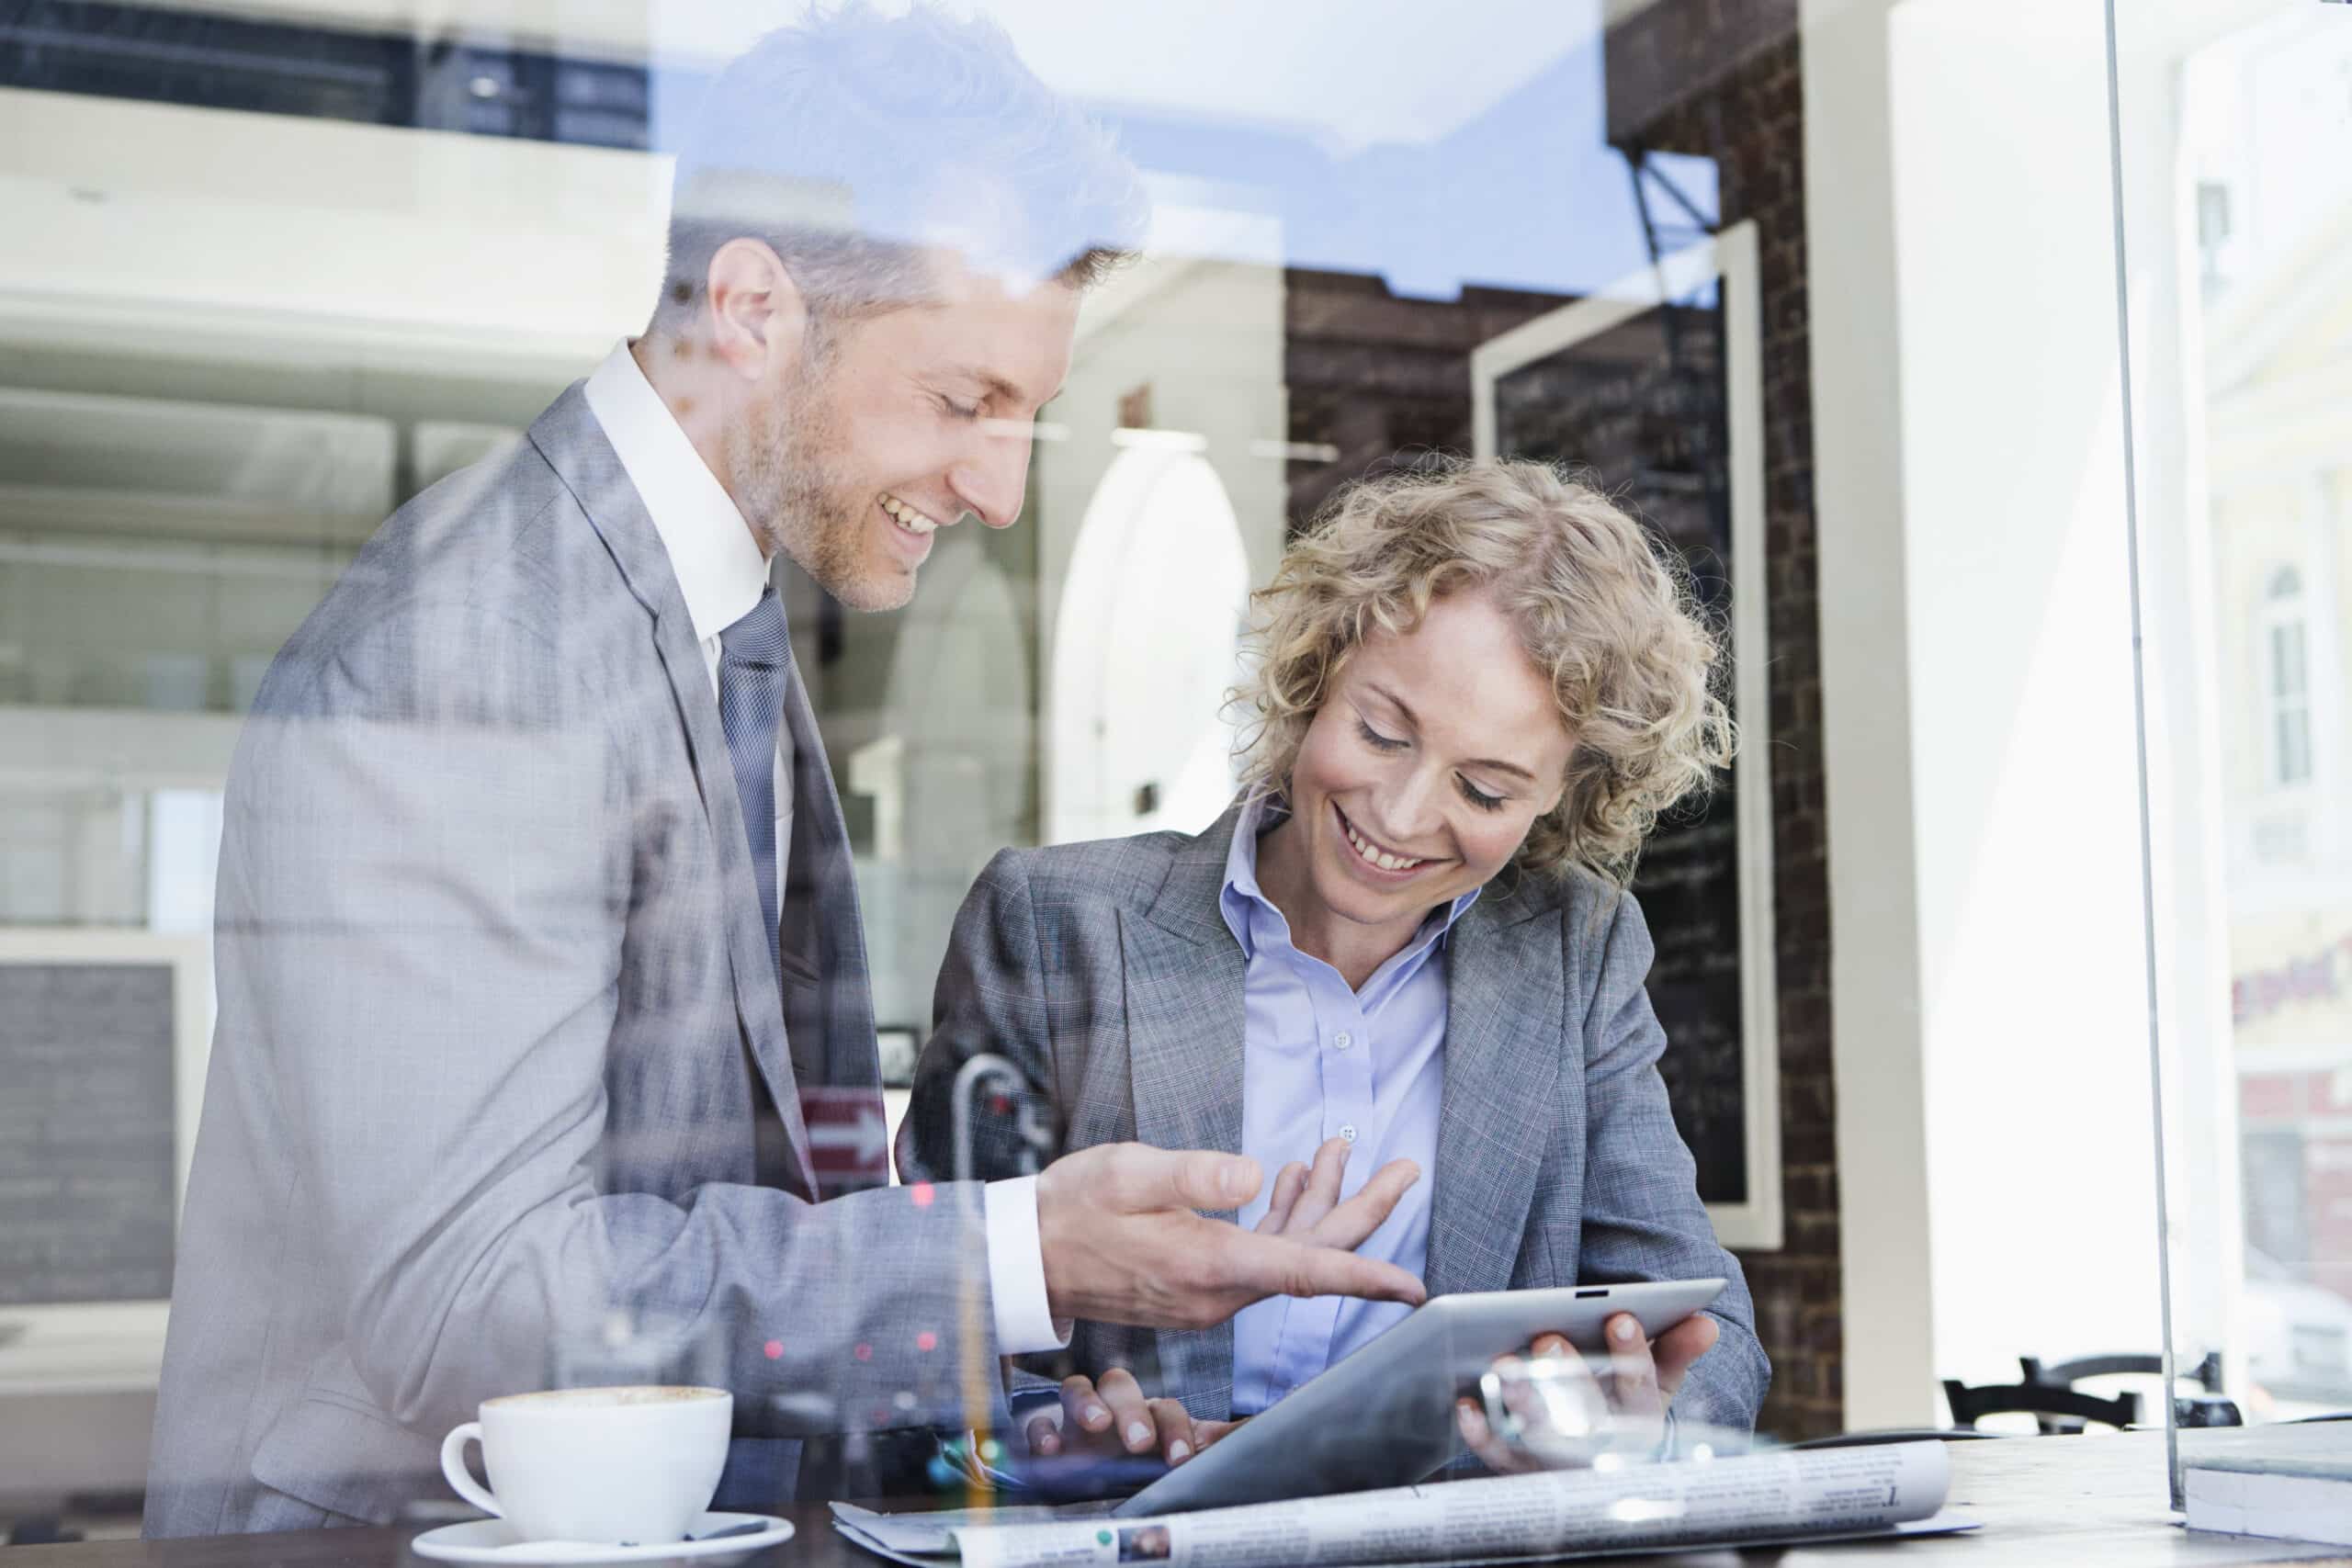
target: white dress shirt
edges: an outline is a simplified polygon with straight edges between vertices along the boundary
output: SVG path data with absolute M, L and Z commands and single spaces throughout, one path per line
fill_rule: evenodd
M 716 705 L 722 632 L 754 607 L 768 581 L 768 565 L 745 519 L 648 380 L 624 341 L 601 363 L 586 382 L 583 395 L 644 504 L 673 568 L 704 659 Z M 1057 1348 L 1068 1342 L 1068 1328 L 1055 1324 L 1048 1310 L 1033 1176 L 993 1182 L 985 1187 L 985 1223 L 999 1354 L 1012 1355 Z M 779 727 L 775 779 L 777 907 L 781 907 L 793 808 L 791 734 L 788 725 Z

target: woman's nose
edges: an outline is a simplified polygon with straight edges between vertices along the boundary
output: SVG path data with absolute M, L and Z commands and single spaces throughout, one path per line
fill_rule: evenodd
M 1393 848 L 1426 847 L 1423 840 L 1440 823 L 1442 775 L 1429 770 L 1415 769 L 1382 804 L 1385 808 L 1380 828 L 1394 836 L 1391 841 Z

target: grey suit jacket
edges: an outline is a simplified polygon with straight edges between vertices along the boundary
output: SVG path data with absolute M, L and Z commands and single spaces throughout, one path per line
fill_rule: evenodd
M 789 864 L 824 918 L 783 933 L 781 965 L 770 964 L 729 756 L 693 626 L 650 520 L 575 385 L 548 408 L 516 450 L 438 483 L 390 518 L 282 651 L 264 682 L 233 764 L 217 889 L 219 1021 L 182 1233 L 149 1482 L 149 1533 L 180 1535 L 392 1519 L 409 1497 L 443 1495 L 436 1444 L 485 1397 L 570 1381 L 695 1380 L 729 1385 L 790 1477 L 794 1437 L 844 1427 L 966 1423 L 952 1354 L 919 1355 L 918 1337 L 990 1317 L 977 1190 L 863 1191 L 820 1203 L 797 1089 L 808 1083 L 872 1087 L 877 1077 L 865 958 L 844 848 L 795 836 Z M 766 1173 L 755 1164 L 754 1111 L 764 1097 L 781 1114 L 789 1151 Z M 800 798 L 833 787 L 823 756 L 800 757 Z
M 1584 879 L 1492 886 L 1450 932 L 1442 1114 L 1425 1280 L 1431 1293 L 1721 1276 L 1730 1283 L 1713 1305 L 1721 1340 L 1691 1371 L 1674 1405 L 1679 1420 L 1751 1428 L 1770 1380 L 1741 1268 L 1715 1240 L 1655 1065 L 1666 1042 L 1643 987 L 1654 950 L 1636 902 L 1628 896 L 1603 913 L 1599 885 Z M 1245 958 L 1218 908 L 1236 809 L 1196 838 L 1172 833 L 999 853 L 972 889 L 956 923 L 897 1156 L 907 1180 L 952 1170 L 955 1134 L 947 1091 L 961 1063 L 983 1050 L 1008 1056 L 1058 1133 L 1057 1153 L 1113 1141 L 1238 1152 L 1243 1123 Z M 1177 1396 L 1199 1417 L 1228 1416 L 1234 1349 L 1230 1322 L 1203 1331 L 1158 1332 L 1086 1321 L 1065 1359 L 1027 1359 L 1020 1382 L 1125 1365 L 1155 1393 Z M 1018 1107 L 1009 1106 L 975 1117 L 974 1176 L 1003 1176 L 1019 1168 Z

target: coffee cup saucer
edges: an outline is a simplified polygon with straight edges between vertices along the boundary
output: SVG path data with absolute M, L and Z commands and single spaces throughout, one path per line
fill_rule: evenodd
M 506 1519 L 492 1517 L 444 1526 L 423 1532 L 410 1542 L 417 1556 L 444 1562 L 526 1565 L 649 1562 L 697 1559 L 729 1559 L 790 1540 L 796 1530 L 791 1521 L 767 1515 L 708 1510 L 689 1523 L 686 1540 L 630 1545 L 570 1540 L 526 1540 Z

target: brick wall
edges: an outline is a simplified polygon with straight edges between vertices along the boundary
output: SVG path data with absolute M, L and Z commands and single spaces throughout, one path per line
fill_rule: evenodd
M 1779 1252 L 1743 1255 L 1776 1377 L 1762 1425 L 1785 1438 L 1825 1434 L 1843 1426 L 1839 1248 L 1829 1032 L 1827 892 L 1820 752 L 1820 712 L 1803 183 L 1802 105 L 1793 0 L 1660 0 L 1611 30 L 1607 47 L 1609 133 L 1620 143 L 1715 159 L 1722 221 L 1756 220 L 1760 241 L 1771 671 L 1770 691 L 1785 1245 Z M 1564 301 L 1552 294 L 1467 288 L 1455 301 L 1396 299 L 1377 277 L 1294 269 L 1286 275 L 1286 363 L 1291 440 L 1338 447 L 1337 459 L 1293 462 L 1289 476 L 1290 521 L 1298 526 L 1339 484 L 1430 449 L 1468 452 L 1472 445 L 1468 355 L 1476 344 Z
M 1838 1195 L 1829 1024 L 1829 935 L 1821 754 L 1821 716 L 1804 183 L 1803 97 L 1794 0 L 1660 0 L 1611 30 L 1606 47 L 1609 132 L 1619 144 L 1702 155 L 1717 163 L 1721 222 L 1756 221 L 1759 238 L 1770 595 L 1775 890 L 1785 1232 L 1782 1250 L 1743 1255 L 1776 1377 L 1762 1423 L 1778 1435 L 1795 1438 L 1838 1430 L 1844 1423 Z

